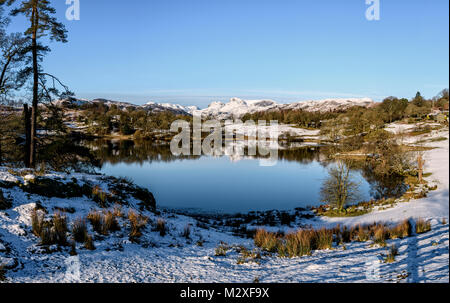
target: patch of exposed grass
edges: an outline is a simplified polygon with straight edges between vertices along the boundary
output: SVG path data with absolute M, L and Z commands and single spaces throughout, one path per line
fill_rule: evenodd
M 226 256 L 227 252 L 231 249 L 230 248 L 227 244 L 223 243 L 221 243 L 215 250 L 215 256 Z
M 391 263 L 395 262 L 395 257 L 398 256 L 398 247 L 397 249 L 396 245 L 392 245 L 389 250 L 388 254 L 385 260 L 385 263 Z

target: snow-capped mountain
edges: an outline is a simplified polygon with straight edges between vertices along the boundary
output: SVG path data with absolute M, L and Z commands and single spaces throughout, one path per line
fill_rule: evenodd
M 150 112 L 161 112 L 168 111 L 177 114 L 199 115 L 203 118 L 215 119 L 224 120 L 222 119 L 241 118 L 244 114 L 273 110 L 302 110 L 312 112 L 323 112 L 340 110 L 344 110 L 354 106 L 369 107 L 375 104 L 373 100 L 369 98 L 356 98 L 328 99 L 317 101 L 308 101 L 285 104 L 278 103 L 272 100 L 245 100 L 237 98 L 232 98 L 228 103 L 218 102 L 214 102 L 204 109 L 200 109 L 195 106 L 183 106 L 178 104 L 149 102 L 143 105 L 137 105 L 125 102 L 114 101 L 103 99 L 95 99 L 91 101 L 82 99 L 70 99 L 55 101 L 54 104 L 66 107 L 77 107 L 91 103 L 102 103 L 108 106 L 114 105 L 122 109 L 131 108 L 142 108 Z
M 302 110 L 312 112 L 322 112 L 342 110 L 355 106 L 368 107 L 374 104 L 373 100 L 369 98 L 330 99 L 328 99 L 317 101 L 307 101 L 288 104 L 280 104 L 271 100 L 244 100 L 237 98 L 232 98 L 229 103 L 214 102 L 206 109 L 196 111 L 193 113 L 201 115 L 204 118 L 214 118 L 218 119 L 239 118 L 248 113 L 252 113 L 270 110 Z
M 270 100 L 244 100 L 237 98 L 232 98 L 229 103 L 215 102 L 211 103 L 208 108 L 201 110 L 195 111 L 194 114 L 198 114 L 205 118 L 214 118 L 218 119 L 239 118 L 248 113 L 252 113 L 266 110 L 275 109 L 279 104 L 274 101 Z
M 114 101 L 100 98 L 92 100 L 78 99 L 73 98 L 69 99 L 59 100 L 53 102 L 54 105 L 65 107 L 80 107 L 84 105 L 90 104 L 101 103 L 109 107 L 114 105 L 121 109 L 134 108 L 141 108 L 151 112 L 160 112 L 169 111 L 175 114 L 187 114 L 192 115 L 193 112 L 199 109 L 198 107 L 194 106 L 183 106 L 178 104 L 162 103 L 149 102 L 143 105 L 137 105 L 130 103 L 126 102 Z

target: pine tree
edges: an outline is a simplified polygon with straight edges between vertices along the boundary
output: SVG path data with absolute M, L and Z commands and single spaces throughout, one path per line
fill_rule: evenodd
M 30 157 L 28 166 L 35 167 L 36 161 L 36 142 L 37 126 L 38 104 L 40 100 L 39 91 L 41 70 L 39 64 L 42 57 L 49 49 L 43 46 L 38 43 L 39 39 L 48 36 L 50 40 L 64 43 L 67 42 L 67 32 L 64 25 L 53 16 L 56 12 L 48 0 L 28 0 L 24 1 L 12 0 L 0 0 L 0 5 L 6 5 L 11 6 L 17 3 L 17 6 L 12 9 L 11 16 L 23 15 L 29 20 L 30 26 L 25 32 L 25 36 L 31 40 L 31 44 L 29 48 L 32 58 L 32 67 L 31 69 L 33 77 L 33 92 L 31 122 L 31 128 Z

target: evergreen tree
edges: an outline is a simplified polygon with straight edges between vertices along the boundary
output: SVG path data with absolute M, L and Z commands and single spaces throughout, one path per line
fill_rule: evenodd
M 10 0 L 0 0 L 0 5 L 5 5 L 12 6 L 17 3 L 11 12 L 11 16 L 24 15 L 28 20 L 30 25 L 25 32 L 25 36 L 32 42 L 28 45 L 28 49 L 31 54 L 31 60 L 32 66 L 29 72 L 32 73 L 33 91 L 31 123 L 30 159 L 27 166 L 34 167 L 36 163 L 36 143 L 38 104 L 42 96 L 39 95 L 39 87 L 41 86 L 46 95 L 50 95 L 52 91 L 45 88 L 45 82 L 42 77 L 49 76 L 54 77 L 43 73 L 39 64 L 46 52 L 50 49 L 38 43 L 43 37 L 48 37 L 53 41 L 67 43 L 67 32 L 64 25 L 58 22 L 54 15 L 56 11 L 50 4 L 49 0 L 28 0 L 24 1 Z

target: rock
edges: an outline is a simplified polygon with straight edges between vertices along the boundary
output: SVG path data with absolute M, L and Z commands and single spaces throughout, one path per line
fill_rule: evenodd
M 11 258 L 1 257 L 0 255 L 0 267 L 2 267 L 6 269 L 11 269 L 15 268 L 18 264 L 17 260 L 15 258 Z

